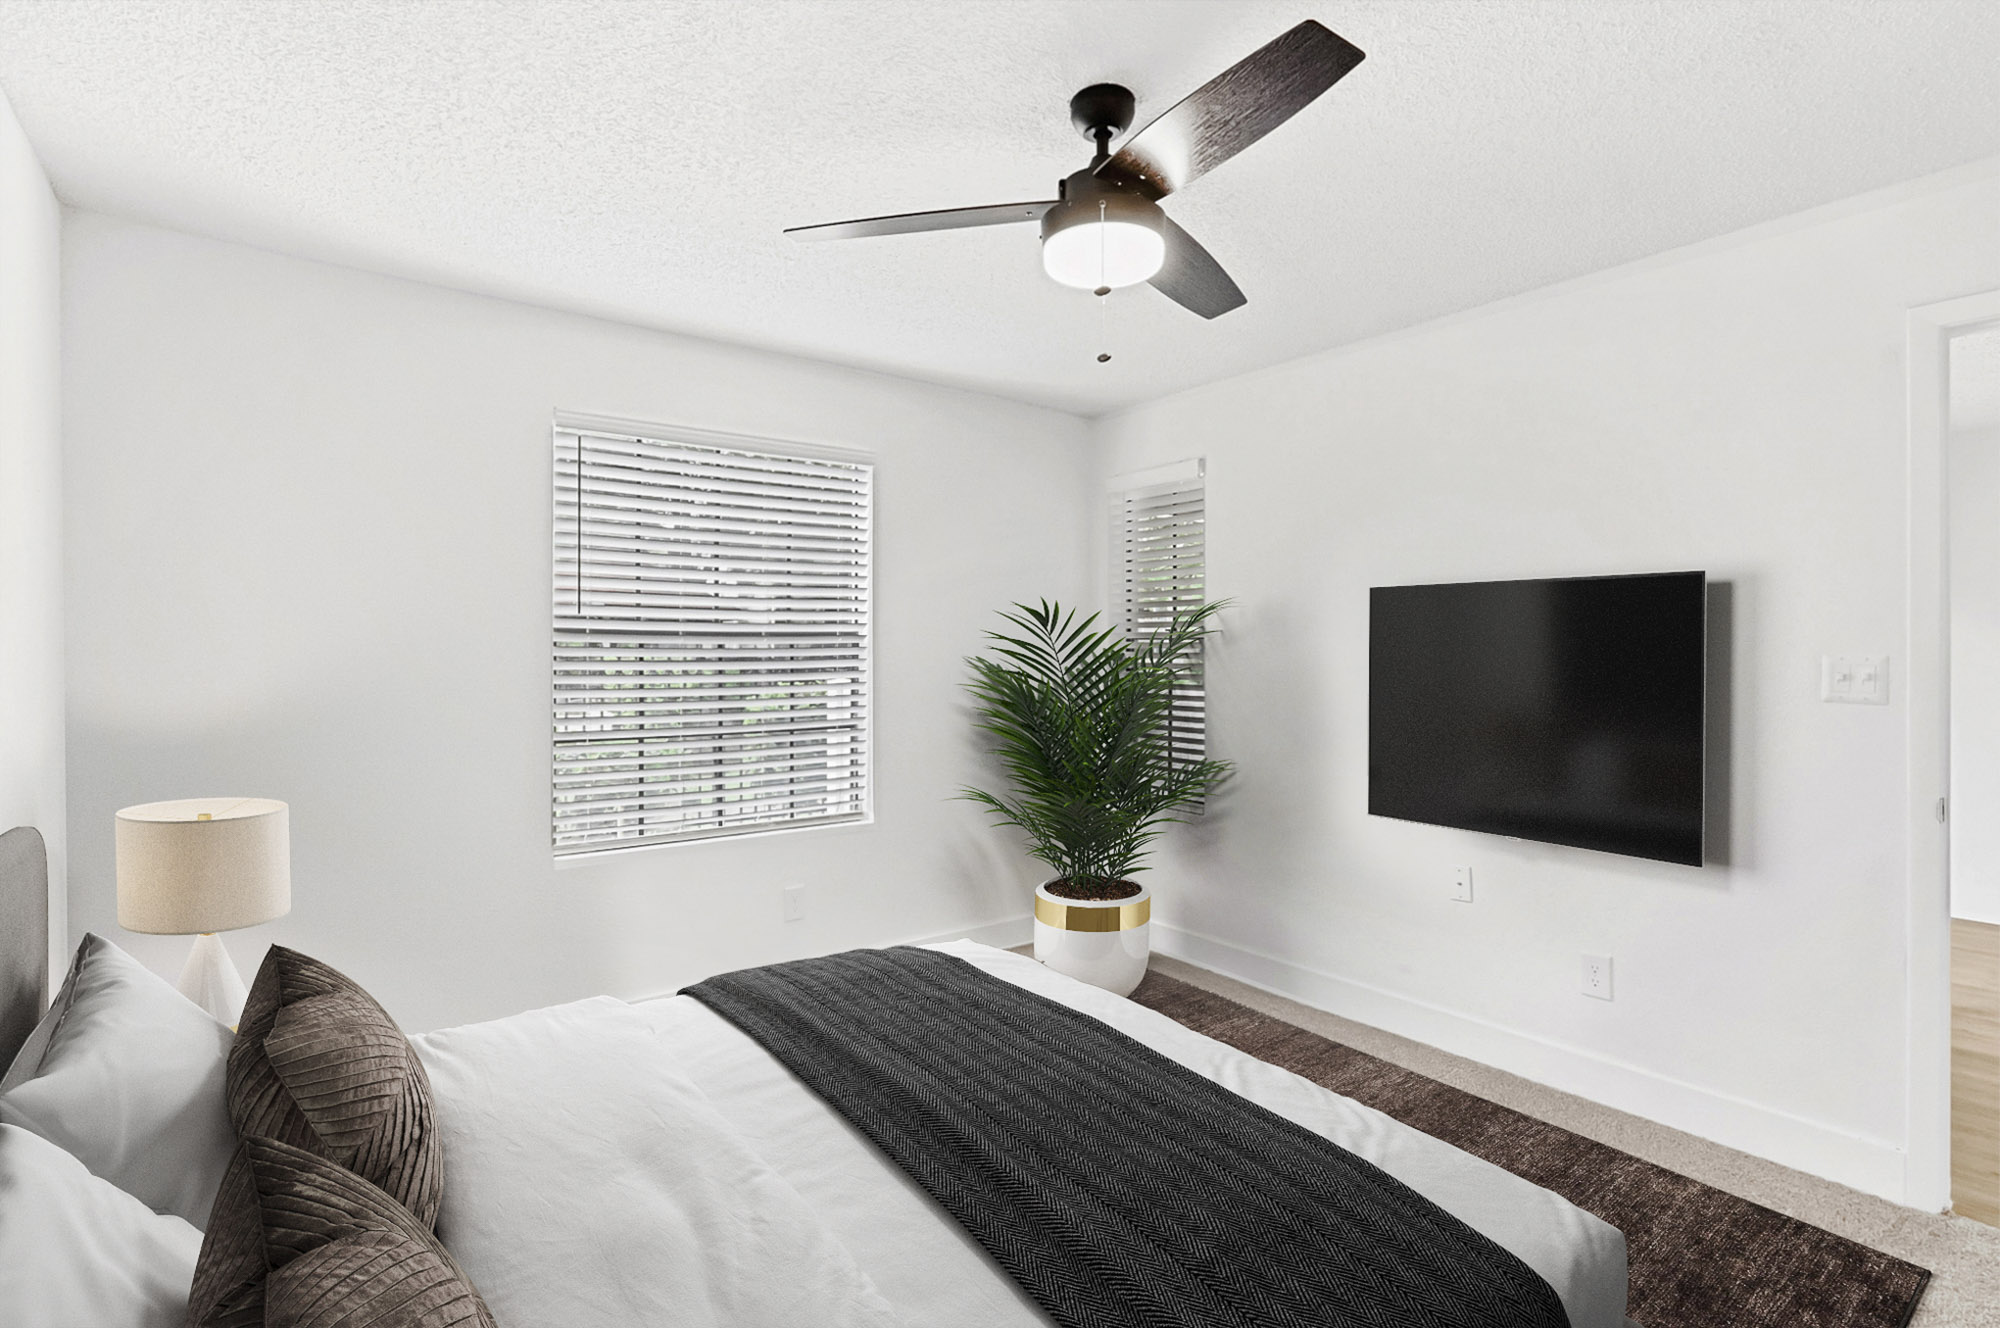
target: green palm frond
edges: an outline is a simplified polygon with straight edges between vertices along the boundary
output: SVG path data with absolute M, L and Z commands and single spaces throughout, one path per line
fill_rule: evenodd
M 1180 820 L 1234 768 L 1227 761 L 1174 761 L 1166 731 L 1174 690 L 1224 602 L 1209 603 L 1178 617 L 1165 629 L 1136 642 L 1048 600 L 1000 614 L 1019 633 L 989 632 L 991 655 L 969 659 L 975 714 L 1012 786 L 1012 797 L 968 788 L 961 795 L 982 805 L 1000 822 L 1026 832 L 1033 853 L 1066 879 L 1111 882 L 1133 873 L 1167 824 Z

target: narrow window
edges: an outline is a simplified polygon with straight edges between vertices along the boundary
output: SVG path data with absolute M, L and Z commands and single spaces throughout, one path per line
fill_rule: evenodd
M 869 812 L 872 465 L 865 459 L 677 429 L 602 429 L 559 421 L 554 436 L 553 683 L 553 845 L 559 856 L 670 841 L 864 820 Z
M 1112 613 L 1129 637 L 1142 637 L 1168 626 L 1176 616 L 1198 608 L 1205 600 L 1205 508 L 1203 462 L 1194 459 L 1115 480 L 1111 502 Z M 1206 755 L 1203 656 L 1198 646 L 1181 659 L 1181 679 L 1168 720 L 1170 758 L 1176 762 L 1198 761 Z

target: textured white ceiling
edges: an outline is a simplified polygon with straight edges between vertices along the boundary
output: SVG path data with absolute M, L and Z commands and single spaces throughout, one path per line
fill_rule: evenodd
M 829 0 L 814 4 L 316 0 L 0 0 L 0 81 L 66 202 L 282 250 L 657 326 L 955 383 L 1092 413 L 1379 333 L 2000 151 L 2000 4 L 1974 0 Z M 1069 93 L 1099 79 L 1135 89 L 1140 122 L 1305 16 L 1317 17 L 1369 53 L 1362 67 L 1269 139 L 1168 201 L 1168 210 L 1227 266 L 1250 297 L 1248 307 L 1206 323 L 1143 287 L 1113 296 L 1102 342 L 1096 301 L 1041 276 L 1033 225 L 805 246 L 782 238 L 781 227 L 862 215 L 1043 197 L 1089 154 L 1066 120 Z

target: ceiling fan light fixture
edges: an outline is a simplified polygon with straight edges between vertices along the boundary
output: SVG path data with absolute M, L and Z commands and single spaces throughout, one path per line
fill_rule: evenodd
M 1131 221 L 1090 222 L 1063 229 L 1043 241 L 1043 259 L 1046 275 L 1061 284 L 1082 289 L 1117 288 L 1144 282 L 1161 270 L 1165 252 L 1164 240 L 1159 231 Z
M 1165 259 L 1164 214 L 1152 201 L 1120 189 L 1102 187 L 1065 189 L 1065 199 L 1045 212 L 1042 223 L 1044 271 L 1055 282 L 1080 289 L 1118 288 L 1146 281 L 1159 271 Z

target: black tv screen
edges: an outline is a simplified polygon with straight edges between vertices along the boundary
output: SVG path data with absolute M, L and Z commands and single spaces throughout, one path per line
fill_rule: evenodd
M 1706 576 L 1702 571 L 1659 574 L 1385 587 L 1370 590 L 1369 809 L 1371 814 L 1691 865 L 1703 861 Z

